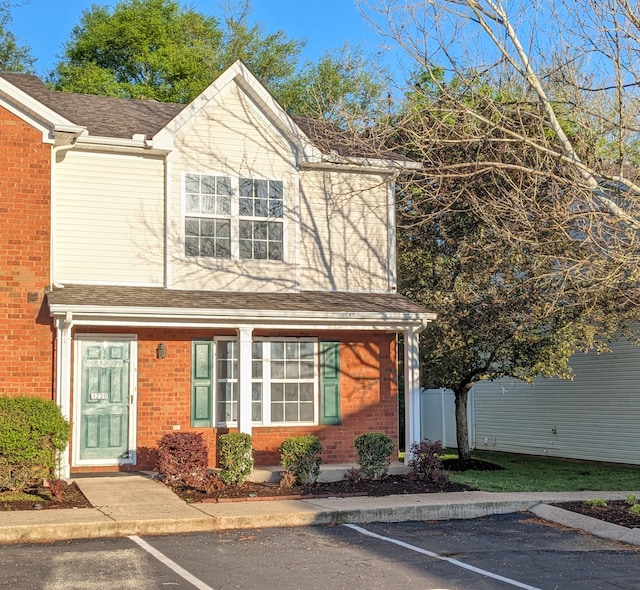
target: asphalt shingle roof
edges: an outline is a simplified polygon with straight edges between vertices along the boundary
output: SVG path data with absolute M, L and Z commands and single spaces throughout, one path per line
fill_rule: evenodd
M 427 309 L 398 294 L 383 294 L 305 291 L 296 293 L 262 292 L 221 292 L 142 287 L 76 285 L 70 284 L 63 287 L 54 289 L 46 295 L 50 305 L 71 306 L 100 306 L 145 308 L 270 311 L 297 312 L 396 314 L 424 315 L 430 313 Z

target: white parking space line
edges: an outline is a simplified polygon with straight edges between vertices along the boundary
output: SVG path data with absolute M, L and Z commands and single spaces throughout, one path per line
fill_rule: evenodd
M 343 525 L 362 534 L 368 536 L 397 545 L 406 549 L 425 555 L 434 559 L 447 562 L 453 565 L 503 582 L 512 586 L 526 590 L 541 590 L 539 588 L 516 581 L 465 563 L 455 559 L 443 556 L 438 554 L 390 537 L 383 536 L 353 524 Z
M 154 548 L 141 538 L 135 535 L 127 537 L 130 539 L 158 560 L 192 585 L 200 590 L 215 590 L 197 578 L 159 551 Z

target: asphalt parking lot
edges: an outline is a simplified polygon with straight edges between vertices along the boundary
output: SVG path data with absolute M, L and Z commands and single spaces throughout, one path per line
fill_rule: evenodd
M 518 588 L 547 590 L 640 589 L 640 550 L 633 546 L 603 540 L 584 533 L 552 525 L 525 513 L 470 520 L 414 522 L 357 526 L 348 525 L 232 531 L 214 533 L 84 540 L 39 544 L 0 545 L 0 587 L 44 589 L 156 589 L 160 588 L 239 589 L 319 589 L 378 590 L 397 588 L 417 588 L 435 590 L 473 590 Z

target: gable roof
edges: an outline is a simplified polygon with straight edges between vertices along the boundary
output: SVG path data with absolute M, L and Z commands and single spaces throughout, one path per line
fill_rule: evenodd
M 317 159 L 320 153 L 341 157 L 370 160 L 369 164 L 378 164 L 383 161 L 409 164 L 404 156 L 388 151 L 380 151 L 366 141 L 361 141 L 354 135 L 325 122 L 302 116 L 289 116 L 240 60 L 231 66 L 194 100 L 187 104 L 164 103 L 153 100 L 143 100 L 64 92 L 50 90 L 40 79 L 32 75 L 0 72 L 0 79 L 4 80 L 51 111 L 78 126 L 84 128 L 88 136 L 130 140 L 136 136 L 150 139 L 171 133 L 200 110 L 216 93 L 221 91 L 231 80 L 235 80 L 270 111 L 274 122 L 282 131 L 296 140 L 310 159 Z M 16 105 L 19 101 L 4 91 L 0 95 Z

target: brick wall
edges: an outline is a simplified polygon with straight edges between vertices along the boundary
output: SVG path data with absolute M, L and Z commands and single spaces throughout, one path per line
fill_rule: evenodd
M 278 465 L 280 460 L 278 447 L 285 438 L 310 433 L 318 434 L 324 447 L 323 458 L 324 463 L 349 462 L 356 460 L 352 441 L 358 434 L 368 431 L 380 431 L 389 434 L 397 446 L 398 412 L 395 338 L 392 334 L 369 333 L 334 333 L 322 334 L 322 339 L 341 340 L 341 424 L 335 426 L 293 427 L 253 427 L 253 438 L 257 465 Z M 163 434 L 176 430 L 202 432 L 209 447 L 210 466 L 215 466 L 217 436 L 229 430 L 212 428 L 191 428 L 190 387 L 191 340 L 196 339 L 212 339 L 211 332 L 179 330 L 168 331 L 138 330 L 138 340 L 137 464 L 135 469 L 152 469 L 155 464 L 157 441 Z M 156 359 L 156 347 L 161 341 L 167 345 L 166 359 Z M 84 332 L 98 332 L 94 329 L 83 328 Z M 113 332 L 124 333 L 121 328 Z M 298 333 L 288 336 L 302 336 Z M 83 468 L 76 471 L 92 470 Z
M 53 394 L 53 334 L 50 320 L 44 306 L 44 289 L 49 285 L 50 245 L 50 217 L 51 173 L 50 168 L 51 146 L 42 143 L 42 134 L 12 114 L 0 107 L 0 347 L 6 359 L 0 365 L 0 395 L 30 395 L 52 400 Z

